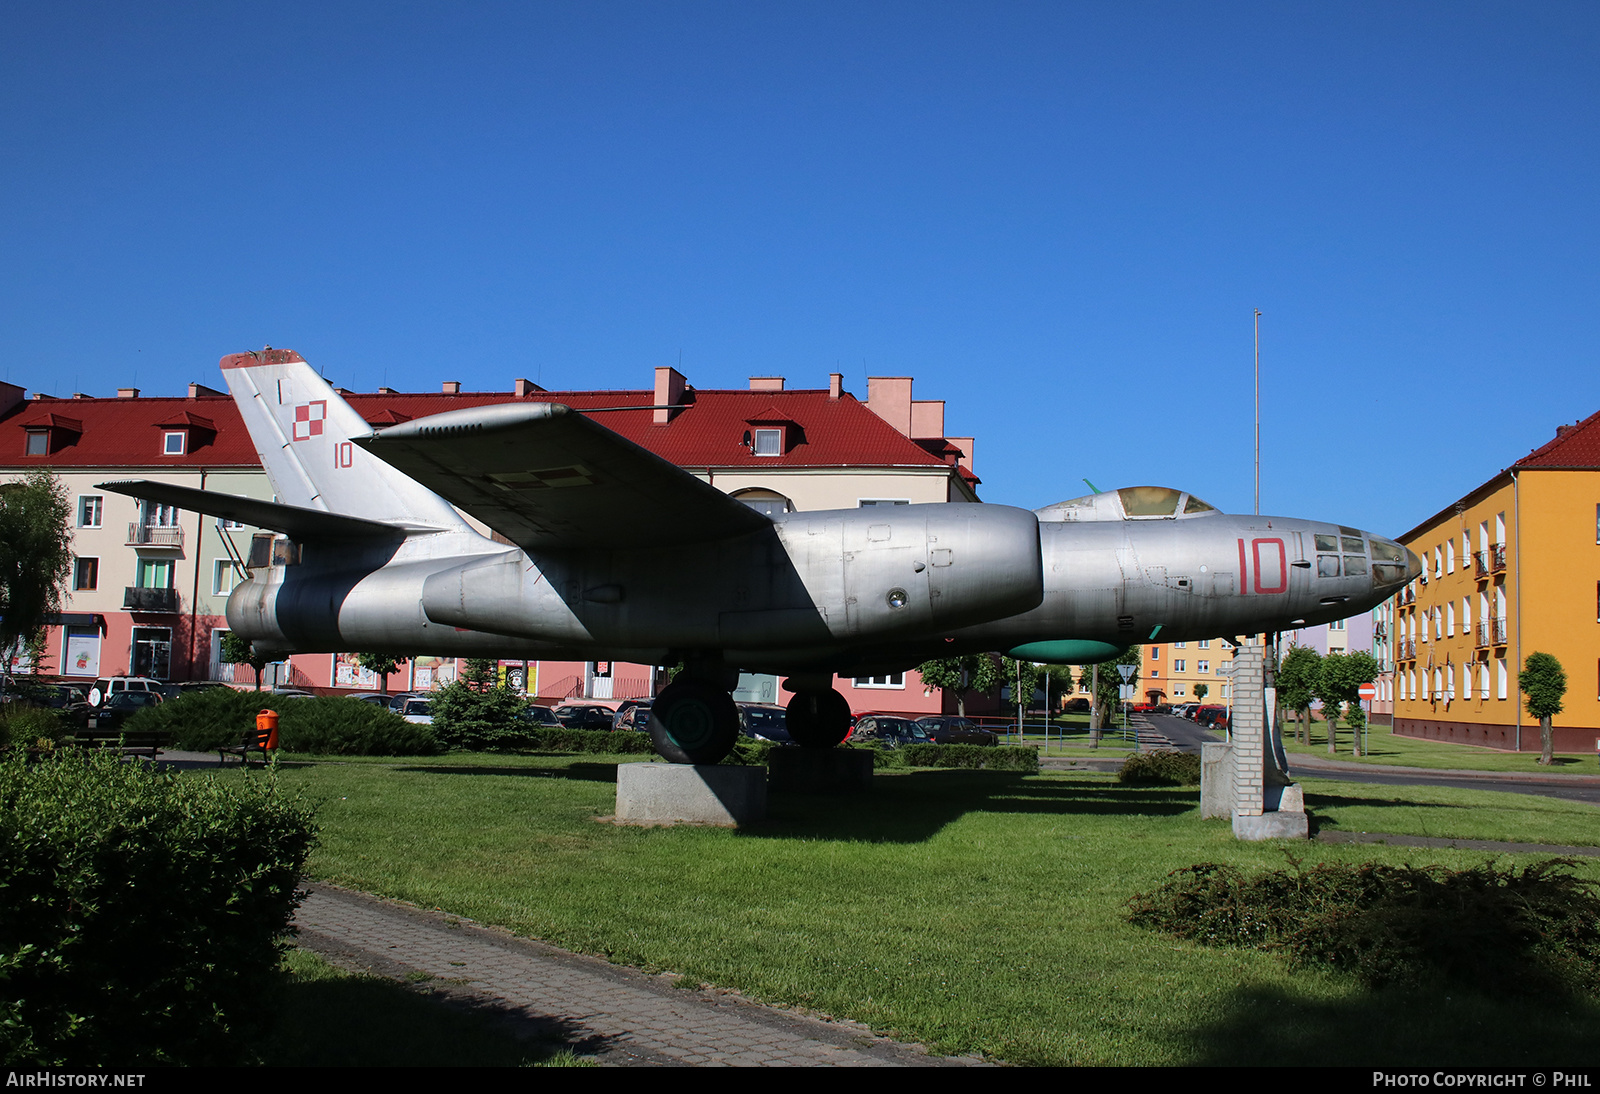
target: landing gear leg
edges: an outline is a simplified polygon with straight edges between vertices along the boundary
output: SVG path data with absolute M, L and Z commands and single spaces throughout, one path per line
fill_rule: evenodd
M 731 751 L 738 735 L 738 712 L 729 692 L 702 680 L 680 679 L 663 690 L 654 702 L 649 721 L 649 728 L 656 751 L 671 762 L 687 764 L 716 764 Z
M 836 746 L 844 740 L 850 729 L 850 711 L 848 701 L 835 689 L 809 690 L 796 693 L 786 708 L 787 728 L 792 738 L 803 747 L 824 749 Z

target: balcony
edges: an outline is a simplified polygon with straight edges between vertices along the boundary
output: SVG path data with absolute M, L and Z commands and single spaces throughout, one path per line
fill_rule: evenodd
M 1402 639 L 1397 644 L 1397 660 L 1414 660 L 1416 656 L 1416 645 L 1415 640 L 1409 639 Z
M 1474 562 L 1475 576 L 1477 580 L 1486 580 L 1491 572 L 1491 568 L 1488 550 L 1476 552 L 1473 557 Z
M 136 522 L 129 522 L 126 542 L 127 546 L 160 547 L 182 549 L 184 541 L 184 533 L 182 527 L 170 526 L 154 526 Z
M 1414 585 L 1408 584 L 1401 590 L 1400 597 L 1400 605 L 1405 606 L 1416 602 L 1416 590 Z
M 162 588 L 125 587 L 124 610 L 136 612 L 159 613 L 177 613 L 179 609 L 176 589 Z
M 1502 573 L 1506 568 L 1506 546 L 1503 542 L 1492 546 L 1490 550 L 1491 558 L 1491 570 L 1495 573 Z
M 1475 649 L 1485 649 L 1490 645 L 1492 625 L 1486 620 L 1475 625 Z
M 1508 641 L 1508 630 L 1506 618 L 1497 618 L 1492 623 L 1492 644 L 1496 646 L 1505 646 Z

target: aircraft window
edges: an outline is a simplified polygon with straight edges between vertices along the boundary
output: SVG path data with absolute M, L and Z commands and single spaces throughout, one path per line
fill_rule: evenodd
M 1127 517 L 1171 517 L 1176 515 L 1181 492 L 1170 488 L 1144 486 L 1140 487 L 1123 488 L 1117 491 L 1122 501 Z
M 1339 548 L 1338 537 L 1333 535 L 1321 534 L 1315 534 L 1315 548 L 1319 551 L 1337 551 Z
M 1404 563 L 1403 550 L 1398 544 L 1388 541 L 1375 539 L 1370 541 L 1371 555 L 1374 561 Z
M 1405 566 L 1382 563 L 1374 563 L 1373 570 L 1376 582 L 1381 585 L 1396 584 L 1404 580 L 1405 573 Z
M 1347 576 L 1362 575 L 1367 574 L 1367 559 L 1363 556 L 1344 556 L 1344 571 Z
M 1185 504 L 1183 512 L 1189 514 L 1207 512 L 1214 512 L 1216 508 L 1191 494 Z
M 1339 577 L 1339 557 L 1335 555 L 1318 555 L 1318 577 Z
M 1364 542 L 1358 537 L 1344 537 L 1342 541 L 1342 548 L 1344 552 L 1351 553 L 1359 553 L 1364 551 Z

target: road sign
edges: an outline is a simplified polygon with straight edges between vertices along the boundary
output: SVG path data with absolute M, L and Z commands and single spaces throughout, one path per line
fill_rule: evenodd
M 1358 690 L 1358 694 L 1361 700 L 1374 700 L 1377 694 L 1377 689 L 1374 683 L 1369 682 L 1361 685 Z
M 1136 670 L 1136 666 L 1128 665 L 1118 665 L 1117 669 L 1125 683 Z

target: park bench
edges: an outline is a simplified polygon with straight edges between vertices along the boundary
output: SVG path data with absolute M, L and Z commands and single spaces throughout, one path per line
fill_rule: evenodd
M 227 755 L 232 754 L 239 756 L 242 763 L 248 764 L 253 753 L 259 753 L 263 765 L 267 765 L 271 758 L 268 744 L 273 734 L 273 730 L 253 727 L 243 732 L 239 745 L 219 746 L 219 764 L 225 764 Z
M 72 736 L 78 745 L 86 749 L 118 749 L 122 755 L 143 756 L 153 761 L 157 758 L 157 752 L 165 743 L 165 732 L 158 730 L 127 730 L 120 727 L 110 727 L 103 729 L 97 728 L 90 729 L 75 729 Z

